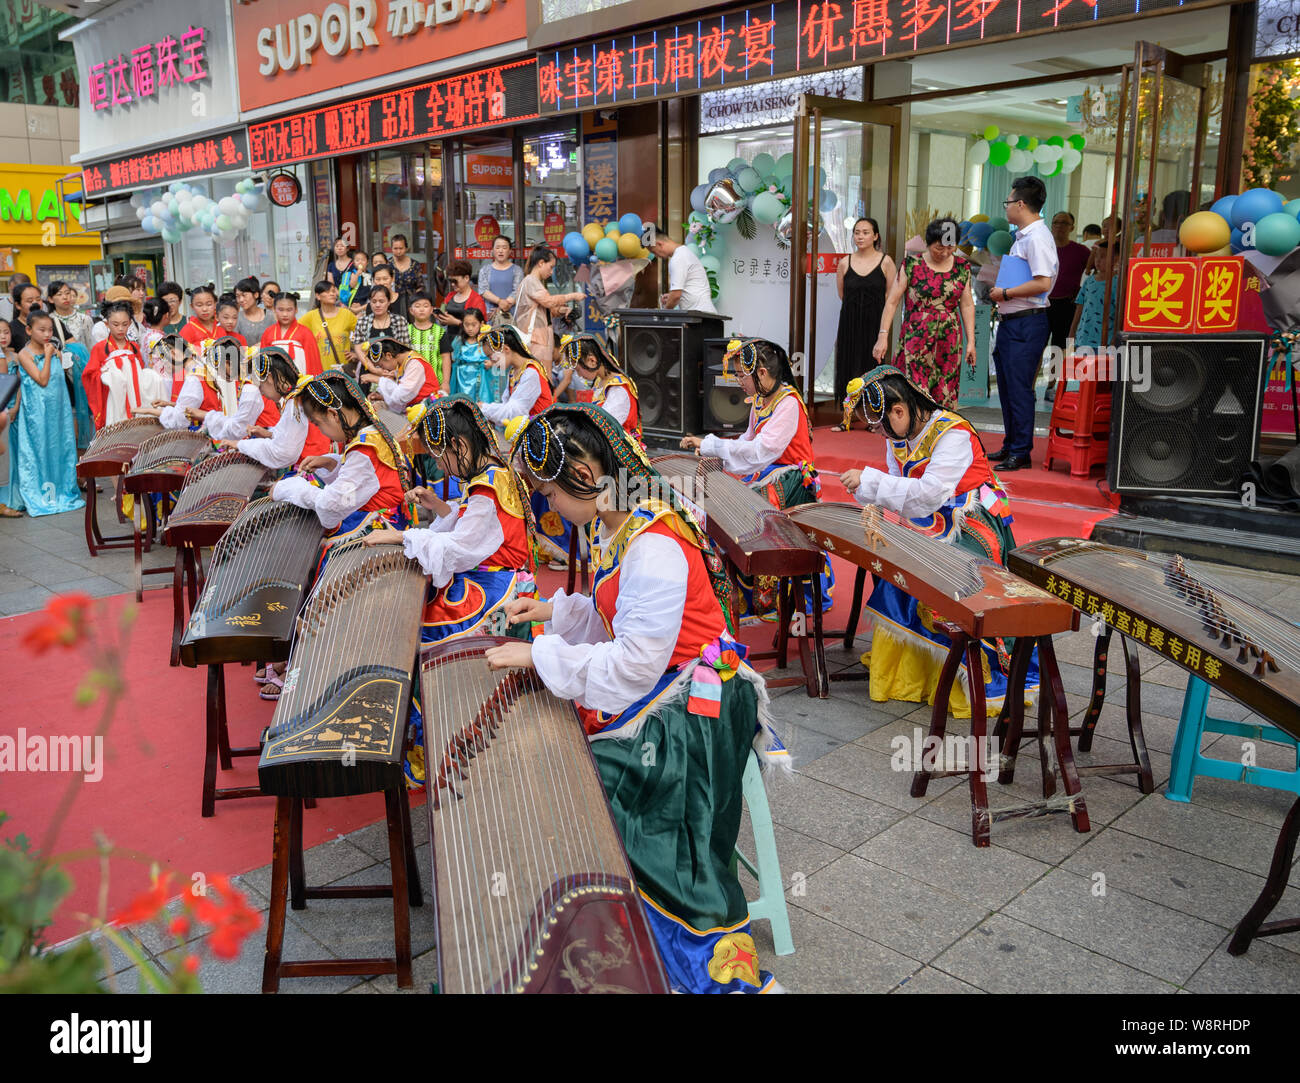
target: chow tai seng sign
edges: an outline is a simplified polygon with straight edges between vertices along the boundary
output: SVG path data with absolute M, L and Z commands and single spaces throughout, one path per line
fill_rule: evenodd
M 538 54 L 540 102 L 543 114 L 622 102 L 654 99 L 795 74 L 1053 30 L 1218 3 L 1183 3 L 1178 0 L 825 0 L 782 0 Z
M 521 0 L 252 0 L 233 4 L 233 19 L 242 109 L 247 111 L 368 80 L 526 37 L 526 13 Z
M 531 59 L 442 79 L 248 126 L 251 167 L 259 169 L 430 138 L 537 118 L 537 61 Z

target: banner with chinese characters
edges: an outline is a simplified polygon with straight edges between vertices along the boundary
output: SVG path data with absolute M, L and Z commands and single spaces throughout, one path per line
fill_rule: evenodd
M 1123 329 L 1128 332 L 1158 332 L 1179 334 L 1232 332 L 1237 330 L 1241 312 L 1241 295 L 1244 276 L 1242 257 L 1215 257 L 1211 258 L 1143 258 L 1129 260 Z
M 785 0 L 685 20 L 539 54 L 540 99 L 543 114 L 666 97 L 838 67 L 1056 30 L 1154 14 L 1190 6 L 1177 0 Z
M 235 126 L 239 120 L 239 106 L 228 21 L 222 8 L 194 0 L 123 0 L 100 14 L 92 4 L 83 18 L 60 35 L 73 45 L 80 84 L 79 151 L 89 159 L 122 157 L 141 144 L 178 144 Z
M 240 128 L 168 147 L 86 164 L 82 166 L 83 186 L 88 197 L 95 198 L 142 188 L 165 185 L 174 180 L 188 179 L 220 173 L 250 169 L 246 131 Z
M 512 123 L 538 117 L 535 59 L 525 60 L 429 82 L 252 125 L 248 129 L 252 168 L 263 169 L 304 161 Z
M 617 217 L 618 175 L 618 147 L 616 134 L 592 134 L 584 136 L 583 151 L 583 215 L 581 221 L 572 225 L 575 230 L 589 223 L 604 224 Z M 585 328 L 590 334 L 604 331 L 604 324 L 594 304 L 588 298 L 585 314 Z

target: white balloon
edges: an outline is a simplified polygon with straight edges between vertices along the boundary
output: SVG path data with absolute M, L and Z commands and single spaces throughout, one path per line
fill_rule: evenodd
M 243 198 L 243 202 L 246 209 L 251 212 L 257 211 L 261 204 L 261 197 L 258 192 L 254 191 L 246 194 Z
M 136 206 L 135 213 L 138 220 L 142 221 L 147 214 L 149 213 L 147 208 L 143 206 Z
M 1040 164 L 1049 164 L 1055 160 L 1055 147 L 1041 142 L 1038 147 L 1033 151 L 1033 157 L 1034 161 Z
M 1068 146 L 1064 148 L 1062 170 L 1067 173 L 1071 172 L 1081 164 L 1082 158 L 1082 154 L 1073 147 Z
M 983 164 L 988 162 L 990 154 L 990 143 L 986 140 L 982 139 L 976 142 L 968 153 L 969 160 L 975 164 Z

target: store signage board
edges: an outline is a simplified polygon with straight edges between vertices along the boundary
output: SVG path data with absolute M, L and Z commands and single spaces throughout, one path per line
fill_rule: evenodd
M 1300 0 L 1257 0 L 1257 15 L 1254 54 L 1254 60 L 1275 59 L 1300 56 Z
M 330 106 L 248 126 L 251 167 L 261 169 L 418 140 L 435 138 L 537 118 L 537 60 L 529 59 L 404 88 L 356 101 L 343 101 Z
M 267 183 L 267 192 L 271 202 L 281 207 L 291 207 L 301 200 L 302 190 L 297 178 L 293 173 L 276 173 Z
M 90 107 L 97 112 L 156 99 L 160 94 L 173 93 L 212 81 L 205 49 L 209 31 L 203 26 L 190 25 L 176 34 L 167 34 L 155 41 L 146 41 L 129 51 L 91 65 L 82 75 L 87 86 Z
M 1216 6 L 1224 0 L 1186 4 L 1176 0 L 825 0 L 781 0 L 539 54 L 539 88 L 542 114 L 690 94 L 744 83 L 951 48 L 1193 7 Z
M 88 198 L 101 198 L 112 194 L 168 184 L 172 181 L 250 169 L 246 130 L 239 128 L 166 147 L 86 164 L 82 168 L 84 190 Z
M 1178 334 L 1231 332 L 1237 330 L 1241 312 L 1242 287 L 1245 278 L 1243 259 L 1235 257 L 1174 258 L 1137 258 L 1129 260 L 1123 328 L 1127 332 L 1157 332 Z
M 863 73 L 861 67 L 843 70 L 819 72 L 780 80 L 751 83 L 704 93 L 700 103 L 700 132 L 706 134 L 787 123 L 792 121 L 801 93 L 859 101 L 863 99 Z
M 527 15 L 520 0 L 276 0 L 258 0 L 254 3 L 238 2 L 231 4 L 242 109 L 249 111 L 400 72 L 526 37 Z

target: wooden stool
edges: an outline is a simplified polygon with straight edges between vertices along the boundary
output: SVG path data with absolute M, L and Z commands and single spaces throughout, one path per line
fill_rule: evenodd
M 1236 956 L 1244 954 L 1254 938 L 1300 931 L 1300 917 L 1266 922 L 1264 920 L 1280 900 L 1287 886 L 1300 830 L 1300 798 L 1291 807 L 1281 829 L 1264 887 L 1259 897 L 1238 926 L 1228 947 L 1229 954 Z
M 262 987 L 263 993 L 277 993 L 281 977 L 395 974 L 399 988 L 412 987 L 409 906 L 423 906 L 423 896 L 414 852 L 408 796 L 404 785 L 384 791 L 392 878 L 388 885 L 309 887 L 305 881 L 302 838 L 303 799 L 284 796 L 277 797 L 270 905 Z M 393 898 L 394 957 L 282 961 L 282 954 L 287 900 L 295 910 L 305 909 L 308 898 Z

